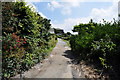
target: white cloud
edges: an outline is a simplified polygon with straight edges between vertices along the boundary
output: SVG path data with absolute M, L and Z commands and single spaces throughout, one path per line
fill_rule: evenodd
M 63 24 L 52 24 L 52 26 L 54 26 L 56 28 L 64 29 L 65 32 L 72 32 L 70 31 L 74 28 L 72 27 L 80 23 L 88 23 L 91 18 L 89 17 L 83 18 L 85 17 L 82 18 L 71 18 L 65 19 Z
M 64 15 L 70 15 L 71 13 L 71 8 L 70 7 L 66 7 L 62 9 L 61 13 Z
M 93 21 L 98 22 L 102 21 L 102 19 L 104 19 L 108 21 L 112 21 L 114 17 L 115 18 L 117 19 L 118 13 L 117 9 L 118 11 L 117 6 L 118 6 L 117 3 L 113 3 L 113 5 L 105 9 L 101 8 L 93 8 L 90 13 L 89 16 L 85 17 L 77 18 L 69 18 L 64 20 L 63 24 L 54 24 L 52 25 L 56 28 L 59 28 L 64 29 L 65 32 L 71 32 L 71 30 L 72 30 L 74 25 L 76 25 L 80 23 L 87 23 L 91 20 L 89 19 L 93 19 Z
M 73 2 L 69 1 L 69 2 L 66 0 L 68 2 L 61 3 L 57 1 L 54 0 L 49 3 L 48 4 L 48 10 L 49 8 L 52 12 L 53 11 L 58 8 L 59 8 L 63 9 L 61 10 L 61 14 L 66 15 L 70 15 L 72 13 L 72 9 L 70 8 L 75 7 L 76 7 L 80 6 L 80 2 L 77 1 L 79 0 L 74 0 Z
M 60 2 L 66 2 L 70 5 L 69 6 L 73 7 L 77 7 L 80 6 L 80 1 L 85 1 L 83 0 L 63 0 Z
M 53 24 L 57 22 L 54 22 L 52 23 L 51 21 L 52 26 L 56 28 L 60 28 L 65 30 L 65 32 L 69 32 L 67 31 L 71 32 L 71 29 L 72 31 L 74 25 L 81 23 L 88 23 L 90 19 L 92 19 L 96 22 L 100 22 L 103 18 L 104 19 L 108 21 L 114 20 L 112 19 L 115 18 L 117 19 L 118 13 L 118 3 L 114 2 L 113 1 L 113 5 L 107 8 L 93 8 L 90 13 L 89 16 L 85 17 L 77 18 L 71 18 L 65 19 L 63 24 Z M 72 12 L 71 8 L 73 7 L 77 7 L 80 6 L 80 3 L 77 3 L 78 0 L 74 0 L 77 1 L 73 3 L 72 1 L 67 3 L 64 3 L 64 4 L 54 1 L 50 2 L 48 5 L 48 7 L 52 10 L 60 8 L 62 9 L 61 12 L 63 15 L 70 15 Z M 45 18 L 46 18 L 45 14 L 44 16 L 40 11 L 39 14 Z M 36 10 L 38 9 L 32 4 Z
M 100 9 L 96 8 L 93 8 L 90 14 L 90 16 L 98 22 L 99 21 L 102 19 L 104 19 L 110 21 L 114 19 L 112 18 L 116 18 L 117 20 L 118 12 L 118 3 L 114 2 L 113 5 L 105 9 L 101 8 Z
M 55 1 L 50 1 L 52 2 L 48 3 L 48 8 L 53 11 L 54 11 L 55 8 L 61 8 L 62 6 L 59 2 Z
M 55 8 L 59 8 L 63 6 L 56 1 L 51 1 L 51 5 Z

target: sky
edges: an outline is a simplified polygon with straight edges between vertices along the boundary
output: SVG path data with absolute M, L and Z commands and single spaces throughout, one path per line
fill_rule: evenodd
M 120 15 L 120 2 L 119 0 L 118 7 L 118 14 Z M 120 20 L 120 16 L 119 16 L 118 20 Z
M 103 20 L 101 19 L 104 19 L 108 21 L 112 21 L 114 19 L 112 18 L 118 19 L 118 1 L 114 0 L 103 0 L 105 1 L 100 0 L 94 1 L 96 0 L 87 1 L 83 0 L 79 1 L 81 0 L 63 0 L 65 1 L 61 0 L 62 1 L 58 0 L 45 0 L 47 1 L 37 0 L 31 1 L 29 0 L 28 4 L 32 5 L 39 14 L 45 18 L 52 20 L 51 21 L 52 27 L 57 28 L 64 29 L 65 32 L 69 32 L 73 33 L 72 30 L 74 25 L 76 25 L 80 23 L 88 23 L 90 19 L 93 19 L 94 22 L 99 22 Z

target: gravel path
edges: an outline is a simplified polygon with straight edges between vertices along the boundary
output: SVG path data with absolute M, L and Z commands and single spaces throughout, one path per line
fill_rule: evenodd
M 73 69 L 71 61 L 72 57 L 70 54 L 70 47 L 68 47 L 66 43 L 60 39 L 58 39 L 58 43 L 57 43 L 55 48 L 53 50 L 50 55 L 47 59 L 43 60 L 43 62 L 38 64 L 28 71 L 27 71 L 22 75 L 26 78 L 80 78 L 79 75 L 75 69 Z M 18 75 L 13 78 L 17 78 L 21 75 Z

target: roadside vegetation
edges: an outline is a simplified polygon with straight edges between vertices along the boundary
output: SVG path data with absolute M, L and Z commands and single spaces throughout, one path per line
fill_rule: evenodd
M 24 2 L 3 2 L 2 5 L 2 74 L 3 72 L 2 77 L 5 78 L 9 78 L 16 75 L 16 74 L 20 74 L 25 71 L 28 70 L 37 63 L 39 62 L 47 56 L 48 54 L 56 44 L 57 40 L 56 35 L 49 32 L 49 30 L 51 27 L 50 20 L 44 18 L 30 6 L 28 5 Z
M 115 79 L 113 78 L 118 78 L 120 75 L 120 66 L 119 62 L 120 54 L 120 22 L 115 20 L 112 22 L 108 22 L 104 20 L 103 19 L 103 23 L 95 23 L 91 19 L 89 23 L 76 25 L 74 27 L 73 32 L 78 32 L 78 34 L 73 36 L 70 32 L 64 33 L 64 31 L 59 29 L 55 29 L 55 34 L 48 31 L 52 28 L 51 27 L 50 20 L 45 18 L 44 18 L 30 6 L 24 2 L 2 2 L 2 40 L 0 37 L 0 45 L 2 41 L 2 50 L 0 50 L 0 54 L 2 51 L 2 77 L 3 79 L 7 79 L 18 74 L 22 74 L 22 72 L 29 70 L 31 67 L 38 63 L 42 60 L 46 58 L 55 46 L 57 41 L 57 37 L 62 39 L 70 46 L 73 53 L 72 54 L 76 56 L 79 60 L 80 61 L 84 61 L 95 65 L 98 70 L 99 73 L 102 74 L 108 73 L 109 75 L 109 77 L 113 80 Z M 111 74 L 109 74 L 109 73 L 113 73 Z
M 97 66 L 99 70 L 98 70 L 100 74 L 103 74 L 107 72 L 109 75 L 109 77 L 113 77 L 113 76 L 115 77 L 111 79 L 114 80 L 115 78 L 119 78 L 120 74 L 119 75 L 120 69 L 120 63 L 119 65 L 120 53 L 120 22 L 119 22 L 115 20 L 112 22 L 108 22 L 104 20 L 103 19 L 103 23 L 96 23 L 91 20 L 90 22 L 86 24 L 82 24 L 76 25 L 74 27 L 73 32 L 78 32 L 78 34 L 76 35 L 72 35 L 72 37 L 70 39 L 70 45 L 74 55 L 79 56 L 79 60 L 88 62 Z

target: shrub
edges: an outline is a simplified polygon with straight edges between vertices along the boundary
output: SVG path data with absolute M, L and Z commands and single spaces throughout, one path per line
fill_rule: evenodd
M 109 63 L 110 63 L 109 60 L 110 55 L 112 55 L 115 51 L 114 50 L 116 49 L 114 49 L 116 46 L 117 45 L 113 43 L 108 35 L 106 35 L 104 39 L 100 39 L 99 41 L 95 41 L 92 43 L 92 47 L 91 50 L 92 54 L 89 56 L 93 57 L 90 59 L 96 59 L 92 61 L 94 61 L 98 59 L 100 60 L 102 65 L 104 66 L 102 67 L 108 68 L 109 66 L 108 62 Z
M 112 22 L 107 22 L 104 20 L 102 21 L 105 23 L 95 23 L 91 21 L 87 24 L 81 24 L 74 26 L 73 32 L 78 32 L 78 35 L 74 35 L 70 38 L 70 42 L 71 48 L 73 52 L 75 55 L 79 55 L 82 60 L 90 61 L 95 62 L 101 65 L 105 68 L 110 68 L 111 65 L 112 67 L 112 68 L 116 65 L 117 65 L 118 60 L 120 57 L 120 53 L 119 55 L 120 50 L 117 48 L 120 48 L 120 42 L 119 44 L 120 40 L 120 27 L 118 26 L 119 24 L 119 22 L 114 20 L 114 22 L 110 23 Z
M 3 74 L 3 78 L 8 78 L 22 72 L 23 71 L 30 69 L 34 64 L 39 62 L 43 59 L 49 54 L 45 52 L 47 49 L 53 47 L 51 46 L 55 46 L 56 41 L 55 36 L 49 33 L 50 25 L 51 27 L 50 20 L 47 19 L 42 17 L 38 13 L 38 12 L 33 11 L 31 7 L 24 2 L 16 2 L 12 3 L 4 2 L 2 4 L 2 15 L 3 13 L 2 19 L 3 29 L 2 27 L 3 41 L 3 45 L 2 43 L 3 51 L 3 55 L 2 59 L 3 61 L 2 70 Z M 50 44 L 50 41 L 53 41 L 53 44 Z

